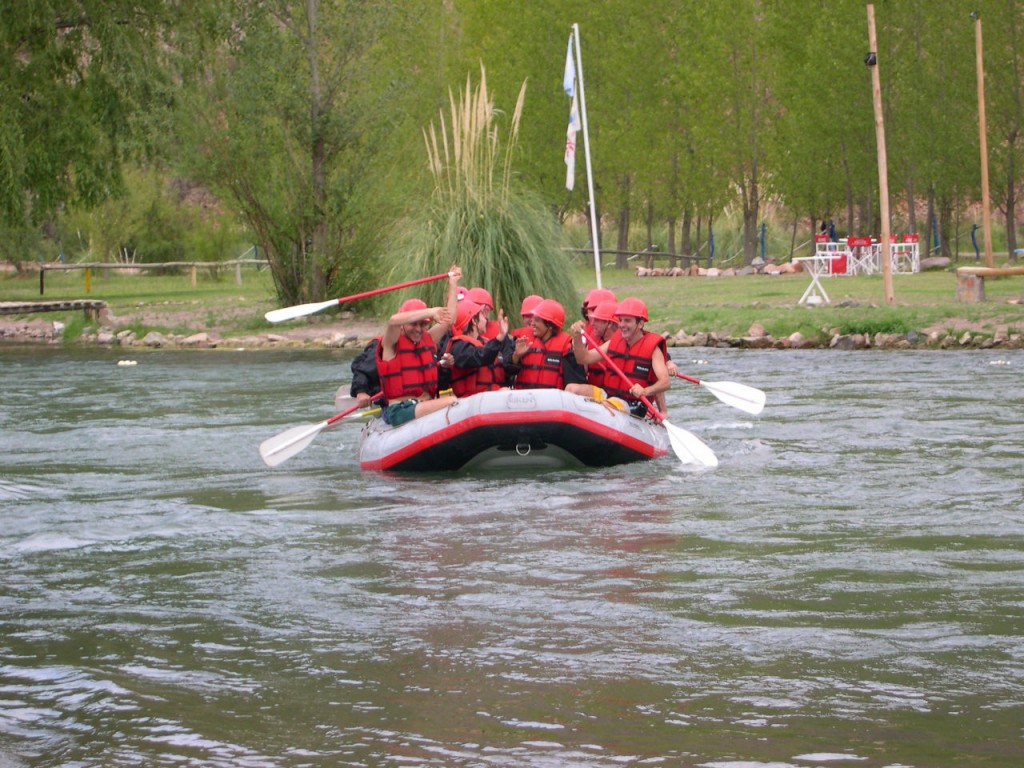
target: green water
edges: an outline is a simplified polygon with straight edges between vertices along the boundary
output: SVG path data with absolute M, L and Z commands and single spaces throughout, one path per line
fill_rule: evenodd
M 516 475 L 403 477 L 360 473 L 355 457 L 358 424 L 337 427 L 277 470 L 263 467 L 255 446 L 288 427 L 332 416 L 334 388 L 346 378 L 348 358 L 339 353 L 135 352 L 136 367 L 117 366 L 118 354 L 0 348 L 0 766 L 833 766 L 1018 766 L 1024 754 L 1024 355 L 1018 352 L 741 352 L 710 350 L 674 354 L 683 371 L 707 380 L 733 380 L 765 389 L 769 405 L 759 418 L 730 409 L 696 386 L 679 383 L 670 394 L 671 420 L 705 438 L 722 461 L 714 472 L 687 471 L 673 458 L 607 470 Z

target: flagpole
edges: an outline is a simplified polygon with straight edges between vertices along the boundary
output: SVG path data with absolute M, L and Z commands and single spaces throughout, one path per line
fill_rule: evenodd
M 584 148 L 589 200 L 592 244 L 593 242 L 596 288 L 602 288 L 599 241 L 598 236 L 598 229 L 592 173 L 590 147 L 585 99 L 584 83 L 578 24 L 574 23 L 572 27 L 575 46 L 575 59 L 579 89 L 579 102 L 584 140 Z

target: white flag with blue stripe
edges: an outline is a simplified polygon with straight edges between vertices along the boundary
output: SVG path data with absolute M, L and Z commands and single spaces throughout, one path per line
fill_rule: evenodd
M 575 163 L 576 135 L 581 126 L 575 85 L 576 75 L 576 70 L 573 52 L 573 36 L 570 35 L 568 44 L 567 55 L 563 80 L 563 87 L 566 93 L 571 99 L 571 106 L 567 130 L 564 160 L 567 168 L 566 175 L 566 188 L 571 191 L 574 187 Z

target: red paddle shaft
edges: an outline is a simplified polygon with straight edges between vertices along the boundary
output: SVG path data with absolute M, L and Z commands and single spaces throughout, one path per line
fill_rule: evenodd
M 417 279 L 394 285 L 376 289 L 345 297 L 338 298 L 334 301 L 341 304 L 383 293 L 399 290 L 421 284 L 446 278 L 450 275 L 447 272 L 436 275 Z

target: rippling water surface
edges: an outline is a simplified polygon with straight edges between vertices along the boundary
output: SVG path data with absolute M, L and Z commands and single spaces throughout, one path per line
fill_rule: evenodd
M 359 425 L 345 423 L 275 470 L 266 469 L 255 450 L 260 441 L 291 426 L 330 417 L 334 388 L 348 376 L 348 356 L 311 352 L 139 353 L 136 367 L 118 366 L 114 354 L 3 348 L 0 352 L 0 766 L 814 766 L 1019 766 L 1024 755 L 1024 359 L 1020 352 L 675 352 L 682 370 L 710 381 L 734 380 L 766 390 L 769 405 L 759 418 L 728 408 L 704 389 L 679 382 L 669 397 L 673 422 L 703 436 L 722 460 L 714 472 L 686 470 L 674 458 L 602 471 L 415 477 L 360 473 L 354 454 Z

